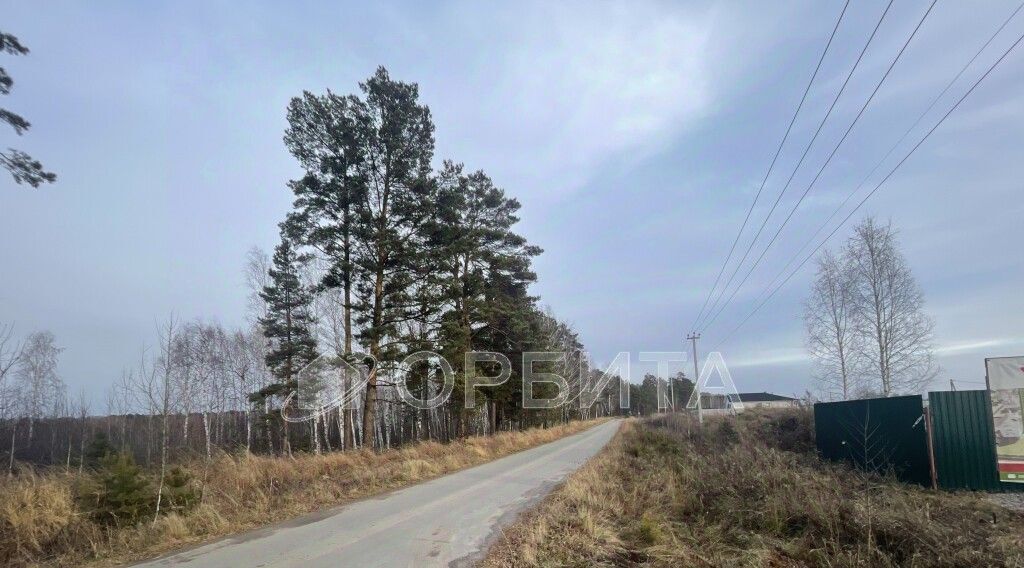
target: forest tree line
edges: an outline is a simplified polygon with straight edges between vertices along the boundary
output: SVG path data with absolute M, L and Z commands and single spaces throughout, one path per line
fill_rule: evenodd
M 289 103 L 284 144 L 301 166 L 304 175 L 288 183 L 294 205 L 279 225 L 280 241 L 271 254 L 251 249 L 244 270 L 250 293 L 248 324 L 234 330 L 206 320 L 182 321 L 172 316 L 158 326 L 158 341 L 111 385 L 102 403 L 85 394 L 71 395 L 56 371 L 61 349 L 52 333 L 42 331 L 18 339 L 11 324 L 0 329 L 0 434 L 6 442 L 9 469 L 19 460 L 75 466 L 96 438 L 148 465 L 165 464 L 181 453 L 210 456 L 220 450 L 288 455 L 295 451 L 319 452 L 364 447 L 383 449 L 418 440 L 441 440 L 619 413 L 618 381 L 611 381 L 590 408 L 579 408 L 578 396 L 601 376 L 588 363 L 576 330 L 539 304 L 529 287 L 537 279 L 531 260 L 542 251 L 515 231 L 520 203 L 497 186 L 486 173 L 447 159 L 434 168 L 434 125 L 415 85 L 395 80 L 381 67 L 351 95 L 304 93 Z M 355 400 L 298 425 L 280 418 L 302 368 L 322 355 L 354 363 L 375 362 Z M 558 361 L 534 364 L 534 371 L 558 373 L 568 380 L 567 404 L 548 409 L 522 409 L 522 352 L 567 353 Z M 440 393 L 442 377 L 429 363 L 413 367 L 411 374 L 400 372 L 399 362 L 419 351 L 434 351 L 452 364 L 456 381 L 453 395 L 437 408 L 421 410 L 402 403 L 397 393 L 400 385 L 424 399 Z M 497 365 L 485 362 L 465 369 L 465 352 L 498 352 L 512 363 L 511 377 L 499 386 L 473 388 L 469 401 L 462 396 L 465 377 L 495 376 Z M 656 380 L 632 386 L 631 413 L 658 412 Z M 533 396 L 552 398 L 559 394 L 553 383 L 535 384 Z

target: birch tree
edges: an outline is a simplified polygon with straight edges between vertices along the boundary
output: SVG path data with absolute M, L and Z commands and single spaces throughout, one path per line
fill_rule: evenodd
M 2 388 L 11 371 L 19 361 L 24 346 L 14 338 L 14 325 L 10 324 L 0 323 L 0 388 Z
M 250 324 L 255 327 L 259 327 L 259 320 L 267 316 L 267 303 L 262 296 L 263 290 L 271 284 L 269 273 L 271 262 L 269 255 L 259 247 L 254 246 L 247 252 L 244 270 L 244 275 L 248 292 L 248 304 L 247 317 Z
M 190 351 L 189 355 L 194 375 L 194 393 L 198 403 L 203 429 L 206 461 L 209 462 L 212 457 L 212 418 L 224 411 L 224 363 L 221 350 L 224 343 L 224 332 L 219 326 L 197 322 L 186 327 L 184 333 L 189 336 L 185 343 Z
M 844 256 L 840 257 L 829 251 L 825 251 L 817 258 L 817 272 L 810 296 L 804 303 L 804 321 L 807 335 L 806 344 L 814 363 L 815 377 L 822 391 L 833 397 L 847 400 L 856 395 L 859 384 L 859 369 L 863 351 L 863 340 L 857 329 L 854 308 L 855 276 L 851 262 Z
M 189 331 L 191 324 L 187 323 L 179 328 L 174 335 L 169 358 L 165 363 L 172 379 L 174 390 L 172 399 L 183 416 L 182 423 L 182 443 L 187 449 L 190 433 L 190 418 L 198 403 L 198 393 L 200 386 L 196 373 L 194 356 L 195 352 L 192 343 L 195 339 L 195 335 Z
M 29 422 L 28 438 L 31 443 L 35 421 L 45 416 L 48 409 L 52 408 L 63 388 L 63 384 L 57 373 L 58 358 L 62 349 L 56 346 L 56 338 L 51 332 L 41 331 L 30 334 L 27 339 L 19 361 L 16 373 L 16 387 L 21 399 L 23 411 Z
M 16 443 L 17 421 L 17 413 L 19 409 L 19 403 L 18 392 L 14 385 L 11 377 L 20 360 L 24 344 L 14 339 L 14 325 L 0 323 L 0 420 L 9 421 L 11 432 L 9 454 L 9 470 L 13 471 L 13 463 Z
M 172 314 L 159 330 L 160 354 L 155 365 L 147 370 L 144 365 L 140 371 L 138 389 L 143 393 L 151 407 L 159 409 L 160 415 L 160 471 L 154 519 L 154 524 L 159 516 L 162 503 L 162 494 L 167 472 L 169 445 L 169 419 L 171 415 L 174 389 L 173 381 L 175 348 L 179 328 L 177 320 Z
M 924 296 L 898 246 L 896 232 L 890 223 L 882 224 L 869 216 L 857 226 L 845 249 L 852 267 L 854 283 L 852 295 L 857 331 L 864 339 L 861 351 L 881 394 L 885 396 L 917 391 L 937 376 L 938 370 L 933 359 L 932 342 L 933 321 L 924 313 Z
M 245 415 L 245 449 L 247 454 L 251 452 L 253 437 L 253 410 L 248 403 L 248 396 L 266 386 L 266 374 L 263 360 L 263 353 L 258 346 L 262 339 L 244 331 L 238 330 L 225 340 L 223 347 L 225 354 L 224 360 L 231 377 L 231 408 L 236 409 L 244 409 Z
M 76 409 L 79 421 L 79 458 L 78 471 L 80 475 L 83 471 L 85 462 L 85 449 L 86 441 L 87 421 L 91 407 L 89 398 L 85 390 L 81 389 L 78 396 Z

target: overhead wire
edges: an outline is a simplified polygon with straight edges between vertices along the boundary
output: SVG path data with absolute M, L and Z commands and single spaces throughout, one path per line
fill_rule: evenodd
M 880 27 L 893 4 L 894 0 L 890 0 L 874 27 L 867 41 L 863 47 L 840 88 L 833 99 L 826 113 L 820 122 L 788 179 L 785 185 L 779 193 L 740 260 L 733 269 L 726 283 L 712 304 L 705 317 L 714 311 L 727 289 L 728 290 L 740 268 L 749 256 L 751 251 L 791 183 L 800 167 L 803 163 L 821 132 L 824 126 L 860 64 L 866 52 L 876 36 Z M 694 328 L 707 325 L 699 318 Z
M 726 308 L 742 287 L 748 280 L 794 215 L 799 207 L 810 192 L 863 115 L 885 82 L 928 17 L 938 0 L 933 0 L 887 69 L 842 136 L 799 198 L 791 208 L 786 217 L 744 275 L 740 282 L 723 305 L 705 324 L 705 329 L 709 328 Z
M 818 60 L 815 68 L 782 138 L 766 173 L 738 231 L 736 236 L 708 294 L 700 310 L 691 327 L 695 327 L 698 321 L 702 318 L 711 298 L 714 293 L 744 231 L 757 204 L 767 182 L 774 168 L 799 114 L 808 96 L 810 90 L 821 68 L 826 55 L 829 50 L 849 6 L 851 0 L 846 0 L 842 10 L 833 28 L 825 47 Z
M 815 240 L 834 218 L 867 183 L 895 151 L 918 126 L 925 117 L 933 110 L 936 105 L 1005 28 L 1024 7 L 1023 1 L 1007 17 L 974 54 L 960 69 L 941 91 L 919 115 L 913 123 L 903 133 L 871 170 L 818 227 L 811 237 L 805 240 L 798 250 L 772 280 L 761 294 L 755 299 L 755 303 L 760 300 L 763 295 L 768 292 L 802 254 L 808 245 L 816 241 Z
M 1024 39 L 1024 34 L 1021 34 L 985 72 L 932 127 L 867 195 L 846 216 L 787 276 L 787 277 L 736 326 L 721 340 L 715 346 L 715 351 L 727 341 L 754 315 L 775 296 L 796 273 L 840 230 L 849 220 L 891 177 L 945 121 L 961 104 Z

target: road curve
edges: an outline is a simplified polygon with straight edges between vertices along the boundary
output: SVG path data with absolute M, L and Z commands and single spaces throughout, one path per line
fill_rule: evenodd
M 193 568 L 247 567 L 262 568 L 300 567 L 304 568 L 337 567 L 470 566 L 482 557 L 490 544 L 519 513 L 533 505 L 606 444 L 618 429 L 620 421 L 614 420 L 563 439 L 416 485 L 302 517 L 285 523 L 234 536 L 138 565 L 152 568 L 174 566 Z

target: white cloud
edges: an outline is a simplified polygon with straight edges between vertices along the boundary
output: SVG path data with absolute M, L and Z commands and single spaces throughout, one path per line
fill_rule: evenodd
M 1001 338 L 970 340 L 948 343 L 937 346 L 933 351 L 940 356 L 947 356 L 963 354 L 963 353 L 990 352 L 993 348 L 997 348 L 1024 344 L 1024 338 L 1007 337 Z
M 454 145 L 452 154 L 492 171 L 505 184 L 537 193 L 565 196 L 592 179 L 609 161 L 634 162 L 668 143 L 688 122 L 702 115 L 710 99 L 706 53 L 708 16 L 634 2 L 577 6 L 557 3 L 518 5 L 496 13 L 465 4 L 452 11 L 459 38 L 468 38 L 463 26 L 493 30 L 503 46 L 483 48 L 496 37 L 468 36 L 470 45 L 460 44 L 455 58 L 467 61 L 470 68 L 458 81 L 435 86 L 446 92 L 425 94 L 427 100 L 443 102 L 431 105 L 449 140 L 438 139 L 442 150 Z
M 754 352 L 749 352 L 745 357 L 734 360 L 727 360 L 727 364 L 732 368 L 743 368 L 782 365 L 807 362 L 809 357 L 806 351 L 801 348 L 787 348 L 781 347 L 776 349 Z

